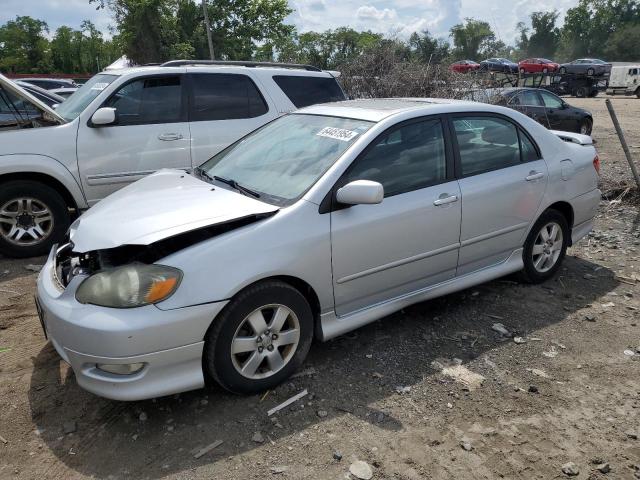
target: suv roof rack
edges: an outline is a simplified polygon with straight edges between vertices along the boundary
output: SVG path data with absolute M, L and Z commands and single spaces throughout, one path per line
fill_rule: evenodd
M 193 65 L 219 65 L 253 67 L 276 67 L 283 68 L 300 69 L 317 72 L 321 72 L 322 70 L 312 65 L 288 63 L 269 62 L 247 61 L 234 61 L 212 60 L 172 60 L 161 64 L 162 67 L 175 67 Z

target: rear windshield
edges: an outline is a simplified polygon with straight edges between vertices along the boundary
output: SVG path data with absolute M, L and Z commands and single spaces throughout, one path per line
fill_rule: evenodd
M 295 76 L 278 75 L 273 77 L 276 83 L 292 102 L 296 108 L 301 108 L 315 104 L 346 100 L 345 95 L 335 78 L 329 77 Z

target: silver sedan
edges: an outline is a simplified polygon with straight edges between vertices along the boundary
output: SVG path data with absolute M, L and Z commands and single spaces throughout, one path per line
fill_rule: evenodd
M 384 99 L 343 102 L 310 107 L 278 119 L 253 132 L 192 171 L 163 170 L 117 192 L 88 211 L 71 226 L 68 242 L 52 251 L 38 279 L 37 304 L 45 330 L 57 351 L 72 366 L 80 386 L 101 396 L 124 400 L 144 399 L 204 387 L 206 378 L 233 392 L 250 394 L 274 387 L 300 368 L 314 338 L 325 341 L 416 303 L 515 272 L 528 282 L 544 282 L 558 271 L 568 246 L 590 232 L 600 195 L 597 185 L 599 162 L 590 137 L 572 133 L 551 132 L 517 111 L 491 105 L 428 99 Z

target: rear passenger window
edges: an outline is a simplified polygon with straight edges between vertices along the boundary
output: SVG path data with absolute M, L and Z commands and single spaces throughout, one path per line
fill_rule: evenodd
M 330 77 L 296 76 L 289 76 L 282 75 L 273 77 L 275 82 L 297 108 L 300 108 L 315 104 L 346 100 L 346 98 L 342 90 L 335 79 L 336 78 Z
M 115 108 L 117 113 L 118 125 L 133 125 L 178 122 L 182 120 L 182 99 L 181 76 L 170 76 L 168 77 L 154 77 L 136 80 L 125 85 L 107 100 L 103 106 Z
M 191 74 L 191 86 L 190 121 L 204 121 L 242 119 L 258 117 L 267 113 L 268 108 L 261 94 L 255 84 L 248 76 L 239 74 L 203 74 Z
M 522 161 L 527 162 L 537 160 L 541 158 L 536 148 L 528 137 L 520 130 L 519 132 L 521 148 L 522 156 Z
M 520 150 L 518 133 L 515 125 L 503 119 L 483 116 L 484 117 L 459 117 L 452 119 L 459 149 L 462 176 L 468 176 L 515 165 L 520 163 Z
M 385 197 L 407 192 L 443 182 L 446 178 L 446 163 L 445 146 L 441 120 L 427 120 L 409 124 L 392 131 L 379 138 L 363 157 L 358 158 L 347 174 L 348 181 L 359 180 L 371 180 L 383 184 Z

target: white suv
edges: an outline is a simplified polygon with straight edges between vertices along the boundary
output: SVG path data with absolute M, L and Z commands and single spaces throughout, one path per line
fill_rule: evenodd
M 161 168 L 188 169 L 199 165 L 238 139 L 285 113 L 308 105 L 346 99 L 333 74 L 310 66 L 249 62 L 174 61 L 158 66 L 106 71 L 96 75 L 53 111 L 0 74 L 0 254 L 21 257 L 43 254 L 63 237 L 74 215 L 88 208 L 116 190 Z

